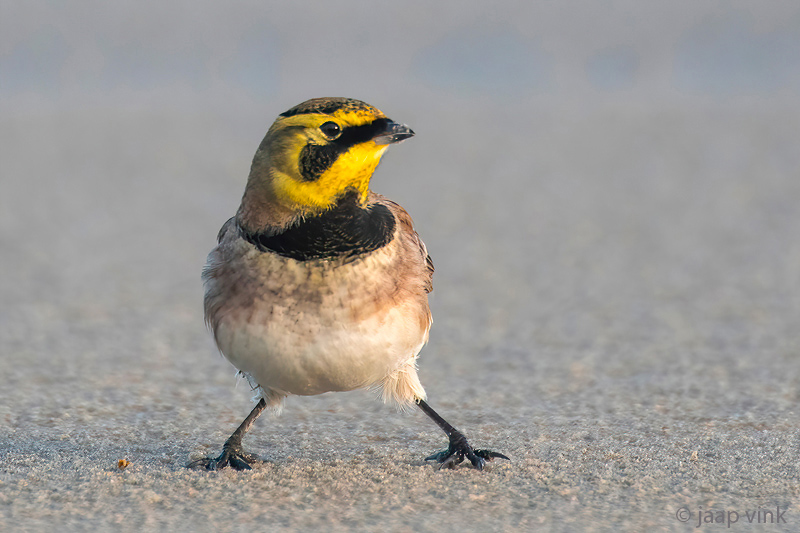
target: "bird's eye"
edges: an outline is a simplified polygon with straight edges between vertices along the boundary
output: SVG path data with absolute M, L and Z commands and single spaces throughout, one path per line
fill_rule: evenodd
M 341 134 L 341 130 L 338 124 L 334 122 L 330 121 L 322 124 L 319 129 L 328 139 L 332 140 L 337 138 Z

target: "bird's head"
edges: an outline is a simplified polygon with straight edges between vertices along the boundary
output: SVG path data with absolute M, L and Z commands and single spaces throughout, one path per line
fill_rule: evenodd
M 279 229 L 302 217 L 315 215 L 333 207 L 342 196 L 351 191 L 356 191 L 362 202 L 366 201 L 370 178 L 389 144 L 399 142 L 414 135 L 411 129 L 388 119 L 380 110 L 361 101 L 343 98 L 317 98 L 302 103 L 281 114 L 270 128 L 255 154 L 246 190 L 238 216 L 240 224 L 252 230 Z

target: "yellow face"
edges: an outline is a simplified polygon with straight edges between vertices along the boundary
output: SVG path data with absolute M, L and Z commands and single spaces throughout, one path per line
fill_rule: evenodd
M 340 99 L 319 100 L 333 103 L 327 106 L 305 103 L 279 117 L 270 129 L 256 156 L 257 162 L 260 154 L 266 158 L 268 177 L 275 200 L 294 211 L 311 214 L 331 208 L 346 191 L 357 190 L 363 202 L 367 197 L 370 179 L 388 145 L 414 135 L 409 129 L 391 121 L 377 109 L 357 101 Z M 299 108 L 304 112 L 292 113 Z M 304 111 L 303 105 L 310 107 Z

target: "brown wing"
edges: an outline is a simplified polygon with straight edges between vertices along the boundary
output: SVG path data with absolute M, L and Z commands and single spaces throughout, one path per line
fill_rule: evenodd
M 406 242 L 410 252 L 415 256 L 419 268 L 418 273 L 421 277 L 426 294 L 432 292 L 433 288 L 432 282 L 434 270 L 433 262 L 424 243 L 414 228 L 412 218 L 404 208 L 395 202 L 373 192 L 370 192 L 369 203 L 380 203 L 387 206 L 395 216 L 396 221 L 399 227 L 399 231 L 398 238 L 402 239 Z M 418 251 L 418 255 L 413 253 L 413 251 Z
M 426 247 L 424 243 L 419 236 L 415 230 L 414 233 L 419 244 L 420 249 L 421 253 L 425 256 L 427 275 L 425 289 L 427 293 L 433 292 L 433 286 L 432 281 L 435 268 L 431 257 L 428 253 Z

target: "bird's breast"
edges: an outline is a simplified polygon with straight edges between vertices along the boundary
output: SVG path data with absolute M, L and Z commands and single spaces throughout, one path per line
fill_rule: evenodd
M 238 368 L 254 377 L 260 385 L 294 394 L 313 394 L 336 390 L 350 390 L 377 383 L 417 354 L 426 340 L 430 324 L 430 314 L 426 295 L 413 280 L 402 255 L 397 253 L 393 243 L 355 260 L 339 261 L 333 260 L 299 261 L 272 253 L 265 253 L 240 239 L 231 245 L 218 247 L 211 255 L 206 273 L 206 317 L 221 351 Z

